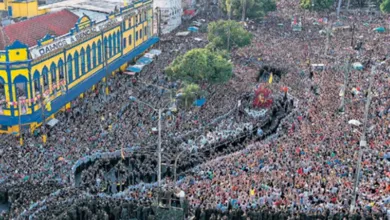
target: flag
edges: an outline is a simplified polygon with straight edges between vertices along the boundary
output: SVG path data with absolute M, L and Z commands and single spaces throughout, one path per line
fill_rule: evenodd
M 122 147 L 121 149 L 121 156 L 123 161 L 125 158 L 124 152 Z
M 269 79 L 269 84 L 271 84 L 273 80 L 273 74 L 271 72 Z

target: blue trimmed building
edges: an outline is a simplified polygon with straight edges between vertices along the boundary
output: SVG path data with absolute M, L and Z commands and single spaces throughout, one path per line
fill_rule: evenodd
M 108 73 L 112 73 L 126 66 L 128 62 L 145 51 L 159 40 L 154 34 L 152 0 L 141 0 L 123 8 L 117 12 L 109 15 L 104 21 L 96 22 L 85 15 L 79 18 L 69 32 L 61 36 L 53 36 L 48 33 L 37 41 L 35 46 L 17 39 L 0 51 L 0 133 L 18 133 L 20 127 L 28 129 L 32 131 L 42 124 L 42 120 L 52 118 L 56 112 L 70 107 L 71 101 L 75 99 L 100 81 L 105 79 Z M 48 15 L 43 15 L 36 18 L 43 19 Z M 33 17 L 29 22 L 35 22 Z

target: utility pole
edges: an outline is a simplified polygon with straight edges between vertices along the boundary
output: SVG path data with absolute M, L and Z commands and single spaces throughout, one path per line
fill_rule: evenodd
M 157 21 L 158 31 L 158 37 L 161 38 L 161 10 L 158 6 L 157 9 L 157 13 L 158 17 Z M 159 44 L 158 45 L 159 49 L 161 49 L 161 40 L 159 40 Z
M 103 49 L 103 54 L 105 69 L 105 81 L 104 96 L 106 99 L 107 101 L 108 84 L 108 61 L 107 57 L 108 55 L 107 50 L 107 46 L 108 42 L 106 41 L 105 43 L 104 38 L 104 33 L 102 30 L 101 33 L 103 43 L 104 51 Z
M 336 10 L 337 15 L 337 19 L 339 19 L 339 16 L 342 3 L 342 0 L 339 0 L 338 3 L 337 12 Z
M 228 19 L 229 20 L 231 20 L 231 14 L 232 0 L 229 0 L 229 5 L 227 5 Z
M 325 47 L 325 55 L 329 54 L 328 53 L 330 40 L 331 35 L 331 31 L 332 27 L 331 28 L 331 23 L 332 22 L 328 21 L 329 22 L 327 30 L 326 44 Z
M 346 63 L 346 65 L 344 69 L 344 84 L 342 89 L 342 93 L 341 102 L 339 109 L 340 112 L 345 112 L 345 95 L 347 90 L 347 86 L 349 78 L 350 64 L 350 60 L 347 60 Z
M 367 145 L 366 137 L 367 127 L 368 117 L 372 95 L 372 91 L 371 91 L 374 79 L 375 72 L 376 67 L 374 63 L 374 66 L 372 66 L 370 77 L 368 92 L 365 108 L 363 126 L 363 130 L 361 134 L 361 140 L 360 138 L 358 157 L 356 172 L 352 199 L 351 203 L 350 212 L 351 214 L 355 210 L 357 194 L 358 193 L 359 179 L 361 170 L 361 166 L 362 158 L 363 151 Z
M 245 21 L 246 13 L 246 0 L 242 0 L 242 21 Z
M 161 120 L 162 110 L 160 107 L 158 110 L 158 187 L 162 186 L 161 185 Z
M 355 49 L 353 48 L 354 46 L 354 39 L 355 29 L 356 25 L 355 27 L 355 20 L 353 23 L 352 29 L 351 44 L 352 49 Z

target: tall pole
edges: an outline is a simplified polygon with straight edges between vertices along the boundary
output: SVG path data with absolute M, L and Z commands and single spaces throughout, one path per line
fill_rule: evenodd
M 330 40 L 331 34 L 331 23 L 330 21 L 327 29 L 326 45 L 325 46 L 325 55 L 329 54 L 328 53 Z
M 366 137 L 367 128 L 368 116 L 370 105 L 372 97 L 372 93 L 371 90 L 374 78 L 376 65 L 374 65 L 371 70 L 370 80 L 369 84 L 367 101 L 366 102 L 364 115 L 363 128 L 359 145 L 358 159 L 355 178 L 354 186 L 353 191 L 353 195 L 350 210 L 351 213 L 355 210 L 357 194 L 358 192 L 359 180 L 361 169 L 362 156 L 364 148 L 367 146 Z
M 104 93 L 107 100 L 108 86 L 108 62 L 107 55 L 108 57 L 107 49 L 107 45 L 104 45 L 104 53 L 105 69 L 105 89 Z
M 158 37 L 161 38 L 161 10 L 158 6 L 157 10 L 158 16 Z M 159 40 L 159 50 L 161 47 L 161 40 Z
M 341 103 L 339 109 L 342 112 L 346 111 L 345 110 L 345 94 L 347 90 L 347 86 L 349 78 L 349 69 L 350 67 L 349 60 L 347 60 L 345 69 L 344 70 L 344 82 L 343 89 L 342 87 L 343 93 L 341 99 Z
M 21 123 L 21 103 L 19 93 L 18 95 L 18 108 L 19 124 L 19 137 L 20 145 L 23 145 L 22 128 Z
M 163 109 L 159 108 L 158 113 L 158 185 L 160 188 L 161 180 L 161 118 L 162 110 Z
M 339 0 L 338 3 L 337 12 L 336 10 L 337 15 L 337 19 L 339 19 L 339 16 L 342 3 L 342 0 Z
M 242 0 L 242 21 L 245 21 L 246 11 L 246 0 Z
M 46 120 L 45 117 L 45 112 L 44 99 L 43 101 L 44 97 L 44 85 L 42 86 L 40 86 L 41 93 L 40 98 L 41 112 L 42 122 L 42 126 L 41 124 L 43 132 L 42 139 L 44 145 L 46 142 L 46 137 L 47 139 L 46 135 L 45 120 Z

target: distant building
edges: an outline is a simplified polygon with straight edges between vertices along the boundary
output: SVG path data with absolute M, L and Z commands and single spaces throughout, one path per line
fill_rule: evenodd
M 171 32 L 179 26 L 182 22 L 182 14 L 183 12 L 181 4 L 181 0 L 154 0 L 153 6 L 156 12 L 160 12 L 161 14 L 161 30 L 162 34 L 166 34 Z

